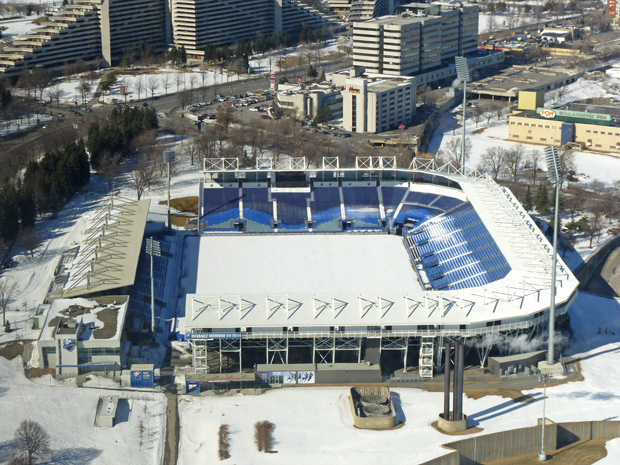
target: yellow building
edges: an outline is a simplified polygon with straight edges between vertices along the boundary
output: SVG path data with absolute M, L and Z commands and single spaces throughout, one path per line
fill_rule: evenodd
M 536 90 L 534 91 L 520 91 L 518 95 L 518 109 L 521 110 L 534 110 L 534 111 L 538 108 L 544 107 L 544 100 L 545 90 Z
M 563 121 L 550 119 L 538 118 L 534 115 L 522 113 L 518 115 L 509 116 L 509 140 L 517 142 L 546 145 L 565 146 L 571 143 L 575 143 L 588 150 L 599 152 L 620 153 L 620 127 Z

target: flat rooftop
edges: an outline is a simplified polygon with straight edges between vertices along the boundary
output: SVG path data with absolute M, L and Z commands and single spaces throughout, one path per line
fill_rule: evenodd
M 560 69 L 541 68 L 529 66 L 515 66 L 502 70 L 497 74 L 474 82 L 470 84 L 471 88 L 467 90 L 478 94 L 511 97 L 517 97 L 519 90 L 535 90 L 544 89 L 548 86 L 555 83 L 565 81 L 576 74 L 576 72 Z
M 57 299 L 50 304 L 45 323 L 39 337 L 39 341 L 49 341 L 55 339 L 55 334 L 64 335 L 76 335 L 79 341 L 112 340 L 119 340 L 121 336 L 127 309 L 128 300 L 127 296 L 107 296 L 91 298 Z M 80 332 L 80 325 L 84 328 Z
M 294 235 L 255 235 L 213 236 L 187 239 L 187 256 L 198 256 L 195 294 L 199 295 L 220 294 L 275 294 L 279 293 L 300 294 L 327 293 L 331 294 L 356 293 L 363 289 L 373 292 L 390 293 L 411 293 L 422 289 L 401 237 L 382 234 Z

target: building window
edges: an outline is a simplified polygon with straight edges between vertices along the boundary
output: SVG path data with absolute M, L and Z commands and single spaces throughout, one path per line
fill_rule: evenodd
M 43 363 L 44 364 L 43 368 L 49 368 L 49 355 L 55 355 L 56 353 L 56 347 L 42 347 Z

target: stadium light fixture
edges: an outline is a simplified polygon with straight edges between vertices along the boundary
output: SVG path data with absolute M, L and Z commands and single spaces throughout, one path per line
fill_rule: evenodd
M 555 201 L 554 220 L 553 243 L 552 266 L 550 298 L 549 334 L 548 341 L 547 364 L 553 365 L 555 359 L 554 348 L 554 336 L 556 284 L 557 250 L 559 212 L 559 193 L 560 187 L 564 180 L 557 147 L 553 146 L 544 148 L 544 152 L 547 164 L 548 176 L 551 183 L 555 185 Z
M 154 335 L 155 333 L 155 312 L 154 289 L 153 260 L 153 256 L 161 256 L 160 242 L 155 240 L 151 237 L 146 239 L 146 253 L 150 255 L 150 263 L 151 285 L 151 330 Z
M 466 123 L 466 109 L 467 87 L 467 82 L 471 80 L 470 72 L 467 60 L 465 57 L 460 56 L 456 56 L 455 61 L 457 74 L 457 78 L 463 82 L 463 130 L 462 139 L 461 162 L 461 171 L 464 176 L 465 164 L 466 133 L 465 125 Z

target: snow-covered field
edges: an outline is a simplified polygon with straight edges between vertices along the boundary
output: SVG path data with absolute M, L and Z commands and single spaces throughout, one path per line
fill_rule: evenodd
M 277 463 L 315 464 L 329 458 L 330 463 L 358 465 L 381 463 L 416 464 L 446 453 L 439 446 L 455 438 L 441 434 L 431 427 L 442 407 L 442 393 L 409 388 L 392 388 L 398 417 L 406 422 L 402 428 L 392 431 L 365 431 L 354 428 L 348 405 L 348 388 L 299 387 L 275 390 L 259 396 L 207 397 L 186 397 L 180 402 L 181 436 L 179 465 L 196 465 L 217 460 L 217 430 L 221 424 L 229 424 L 231 433 L 231 458 L 223 463 L 269 464 L 274 462 L 274 456 L 257 452 L 253 439 L 253 426 L 257 421 L 268 420 L 275 424 L 275 448 Z M 620 417 L 620 397 L 613 388 L 620 382 L 620 372 L 607 369 L 620 363 L 620 302 L 582 293 L 570 311 L 575 330 L 575 340 L 572 353 L 582 359 L 581 366 L 585 380 L 547 389 L 547 414 L 553 421 L 605 420 Z M 536 400 L 524 404 L 494 395 L 478 399 L 465 398 L 464 407 L 473 424 L 483 429 L 482 434 L 520 427 L 532 426 L 542 414 L 542 388 L 525 392 Z M 609 447 L 618 455 L 618 441 L 614 440 Z
M 2 409 L 0 424 L 0 463 L 8 462 L 12 455 L 11 444 L 15 430 L 22 420 L 31 419 L 41 424 L 50 434 L 54 460 L 46 463 L 95 465 L 125 464 L 129 463 L 149 465 L 161 463 L 165 436 L 165 398 L 163 394 L 139 392 L 118 392 L 99 389 L 50 385 L 49 374 L 33 382 L 25 378 L 20 357 L 10 360 L 0 357 L 0 394 Z M 93 426 L 99 396 L 120 394 L 117 423 L 113 428 L 102 428 Z M 139 426 L 142 421 L 145 429 L 142 447 L 139 449 Z

